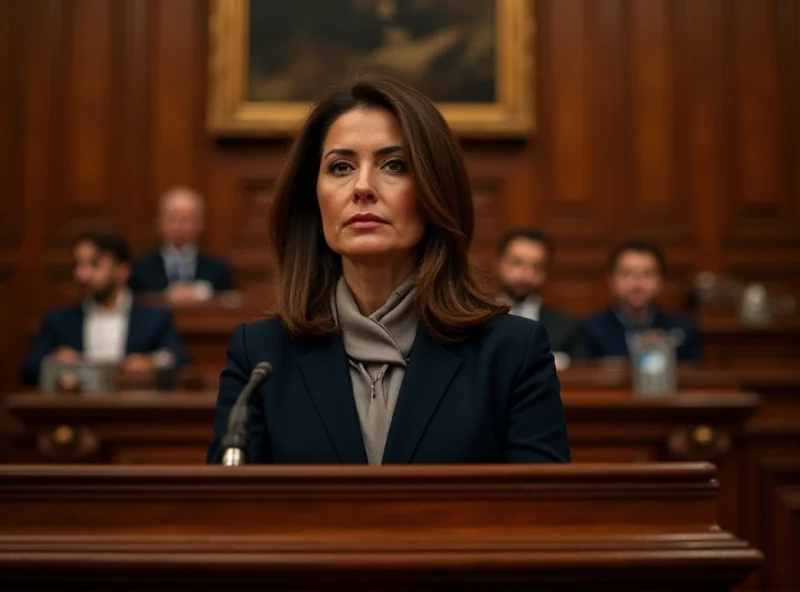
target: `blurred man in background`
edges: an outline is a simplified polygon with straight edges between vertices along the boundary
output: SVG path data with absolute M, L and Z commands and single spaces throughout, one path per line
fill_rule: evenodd
M 546 331 L 559 368 L 565 368 L 571 360 L 579 359 L 585 356 L 581 323 L 568 314 L 546 305 L 542 301 L 542 290 L 546 282 L 553 251 L 552 241 L 542 232 L 532 229 L 523 229 L 510 232 L 502 240 L 499 247 L 498 275 L 502 292 L 501 297 L 512 306 L 511 313 L 541 322 Z
M 629 241 L 618 246 L 612 253 L 610 259 L 610 289 L 613 303 L 610 309 L 588 320 L 585 325 L 588 353 L 593 358 L 618 357 L 629 357 L 632 342 L 643 332 L 651 329 L 660 330 L 668 334 L 677 347 L 677 357 L 679 361 L 702 362 L 702 353 L 698 328 L 691 319 L 662 312 L 656 304 L 661 291 L 666 265 L 663 253 L 654 245 L 639 241 Z
M 127 287 L 130 271 L 130 256 L 125 240 L 118 234 L 111 232 L 91 232 L 79 237 L 73 248 L 74 265 L 73 280 L 85 298 L 80 304 L 53 310 L 47 313 L 37 336 L 21 370 L 22 382 L 37 385 L 42 364 L 48 357 L 61 364 L 78 364 L 82 362 L 118 363 L 123 371 L 134 373 L 145 373 L 156 369 L 157 361 L 169 358 L 166 362 L 181 365 L 187 361 L 185 350 L 175 329 L 170 311 L 136 305 Z
M 159 250 L 134 262 L 130 285 L 133 292 L 165 292 L 172 302 L 181 303 L 204 300 L 216 292 L 233 290 L 230 269 L 225 261 L 207 255 L 199 251 L 199 240 L 204 227 L 205 205 L 201 196 L 193 190 L 185 187 L 176 187 L 166 192 L 161 198 L 159 210 L 159 226 L 162 242 Z

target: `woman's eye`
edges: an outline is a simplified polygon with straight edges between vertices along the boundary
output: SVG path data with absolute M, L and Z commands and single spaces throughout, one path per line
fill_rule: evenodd
M 397 173 L 401 173 L 406 171 L 406 167 L 405 163 L 402 159 L 397 158 L 388 160 L 384 163 L 383 167 L 391 172 Z
M 329 167 L 329 172 L 335 175 L 343 175 L 352 170 L 352 166 L 350 163 L 343 161 L 337 161 L 332 163 Z

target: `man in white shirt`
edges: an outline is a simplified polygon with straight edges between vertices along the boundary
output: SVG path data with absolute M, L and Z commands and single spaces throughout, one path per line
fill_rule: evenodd
M 164 362 L 180 365 L 186 362 L 187 358 L 183 345 L 173 325 L 171 313 L 167 310 L 137 305 L 127 287 L 130 270 L 130 259 L 127 245 L 121 236 L 112 232 L 92 232 L 82 236 L 76 241 L 73 251 L 74 262 L 73 280 L 84 296 L 81 304 L 53 310 L 47 313 L 29 354 L 22 367 L 21 376 L 24 383 L 37 384 L 42 363 L 48 358 L 63 364 L 90 362 L 118 364 L 123 371 L 130 373 L 148 373 Z
M 499 246 L 499 257 L 497 269 L 501 290 L 500 298 L 512 305 L 511 313 L 540 322 L 547 332 L 551 347 L 556 359 L 557 367 L 564 368 L 573 360 L 585 357 L 581 322 L 570 315 L 543 304 L 542 291 L 547 279 L 550 264 L 552 259 L 553 243 L 543 232 L 533 229 L 519 229 L 508 233 L 502 240 Z
M 205 204 L 199 193 L 187 187 L 174 187 L 162 196 L 159 206 L 159 227 L 162 243 L 158 250 L 137 260 L 134 264 L 129 286 L 136 292 L 163 292 L 174 304 L 189 303 L 207 299 L 216 292 L 233 291 L 229 264 L 224 261 L 201 252 L 198 245 L 204 228 Z

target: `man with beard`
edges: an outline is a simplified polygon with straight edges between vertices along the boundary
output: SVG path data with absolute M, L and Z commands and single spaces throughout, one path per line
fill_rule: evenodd
M 552 241 L 542 232 L 534 229 L 522 229 L 512 231 L 503 238 L 499 246 L 499 256 L 498 273 L 502 293 L 501 298 L 512 306 L 511 313 L 540 322 L 546 330 L 558 369 L 568 367 L 571 360 L 581 359 L 585 356 L 582 326 L 578 320 L 566 313 L 543 304 L 541 293 L 546 280 L 553 253 Z
M 130 273 L 130 256 L 126 241 L 114 232 L 90 232 L 81 236 L 74 244 L 73 253 L 74 261 L 73 280 L 85 298 L 80 304 L 54 310 L 47 313 L 29 354 L 21 369 L 21 380 L 27 384 L 37 384 L 43 362 L 52 358 L 58 363 L 71 364 L 98 362 L 119 364 L 120 369 L 129 373 L 147 373 L 156 369 L 158 363 L 173 363 L 179 366 L 186 363 L 187 357 L 168 310 L 141 306 L 135 303 L 127 285 Z
M 675 345 L 678 361 L 701 362 L 703 358 L 698 327 L 690 318 L 669 314 L 660 310 L 657 303 L 666 266 L 664 255 L 656 246 L 643 241 L 628 241 L 615 248 L 610 257 L 610 275 L 609 284 L 613 302 L 611 308 L 587 320 L 585 324 L 588 352 L 591 358 L 629 357 L 631 346 L 644 331 L 659 330 L 668 334 Z

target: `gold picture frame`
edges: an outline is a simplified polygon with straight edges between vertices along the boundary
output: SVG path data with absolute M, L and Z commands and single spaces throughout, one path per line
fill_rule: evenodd
M 209 132 L 215 136 L 287 137 L 295 134 L 310 107 L 312 100 L 263 100 L 252 97 L 251 67 L 248 60 L 251 52 L 250 0 L 212 0 L 210 22 L 209 90 L 207 120 Z M 489 138 L 522 138 L 534 132 L 536 127 L 534 96 L 534 0 L 493 0 L 493 19 L 489 25 L 494 29 L 489 64 L 495 70 L 491 72 L 491 100 L 471 101 L 465 92 L 466 99 L 457 101 L 438 101 L 438 106 L 456 134 L 462 137 Z M 375 6 L 391 8 L 392 0 L 375 0 Z M 320 89 L 315 98 L 319 99 L 326 89 Z M 307 15 L 319 19 L 321 15 Z

